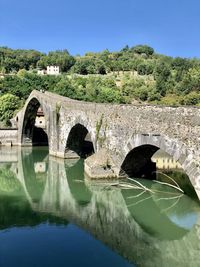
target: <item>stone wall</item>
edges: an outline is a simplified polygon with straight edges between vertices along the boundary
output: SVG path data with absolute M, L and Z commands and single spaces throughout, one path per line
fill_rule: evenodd
M 17 145 L 18 143 L 18 130 L 16 129 L 12 129 L 12 128 L 10 129 L 0 129 L 0 145 L 7 146 Z

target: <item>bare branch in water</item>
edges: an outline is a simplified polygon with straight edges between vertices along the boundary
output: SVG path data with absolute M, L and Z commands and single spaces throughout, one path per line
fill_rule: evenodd
M 154 192 L 143 185 L 139 182 L 134 179 L 128 177 L 127 179 L 132 181 L 141 186 L 145 191 L 148 191 L 152 193 Z
M 152 180 L 155 182 L 163 185 L 168 185 L 166 186 L 172 187 L 178 190 L 183 193 L 185 192 L 179 187 L 172 185 L 168 183 L 162 182 L 156 180 Z
M 155 171 L 155 173 L 162 174 L 163 175 L 169 179 L 173 182 L 174 182 L 175 185 L 179 188 L 180 188 L 179 184 L 172 178 L 166 174 L 162 172 L 158 171 Z

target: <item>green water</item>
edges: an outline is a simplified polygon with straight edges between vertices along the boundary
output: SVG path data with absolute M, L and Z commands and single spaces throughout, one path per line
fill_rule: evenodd
M 172 267 L 185 266 L 198 267 L 200 262 L 200 209 L 198 201 L 180 193 L 175 189 L 148 181 L 139 180 L 152 191 L 148 192 L 136 189 L 113 187 L 106 183 L 100 183 L 92 182 L 84 178 L 83 165 L 83 160 L 63 160 L 50 157 L 46 148 L 6 149 L 1 148 L 0 153 L 0 267 L 19 266 L 106 266 L 110 267 L 125 266 Z

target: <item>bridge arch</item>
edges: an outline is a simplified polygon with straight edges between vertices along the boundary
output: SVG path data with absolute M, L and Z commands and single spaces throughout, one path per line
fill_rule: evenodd
M 124 172 L 130 177 L 141 177 L 149 179 L 153 179 L 156 175 L 155 170 L 156 172 L 156 165 L 155 163 L 151 161 L 152 156 L 160 149 L 157 146 L 146 144 L 135 147 L 131 150 L 126 156 L 121 166 L 121 173 Z
M 85 158 L 93 154 L 94 152 L 94 146 L 91 135 L 88 129 L 81 123 L 77 122 L 76 124 L 72 126 L 70 130 L 66 141 L 65 152 L 65 157 L 67 158 L 74 157 L 78 156 L 82 158 Z
M 21 124 L 19 127 L 19 138 L 20 144 L 25 145 L 48 145 L 49 141 L 49 137 L 47 123 L 47 112 L 44 108 L 42 101 L 35 96 L 34 96 L 27 100 L 22 113 Z M 39 108 L 40 108 L 40 111 L 43 116 L 44 120 L 39 122 L 43 124 L 41 125 L 36 125 L 36 119 Z
M 181 142 L 177 140 L 168 138 L 168 137 L 160 135 L 146 134 L 134 134 L 128 141 L 121 155 L 120 175 L 125 173 L 129 176 L 142 177 L 147 177 L 153 173 L 156 169 L 155 163 L 151 162 L 151 157 L 160 149 L 168 154 L 174 158 L 181 166 L 184 171 L 188 176 L 190 181 L 198 196 L 198 189 L 200 185 L 200 180 L 199 171 L 193 159 L 192 151 L 186 148 L 186 146 Z M 153 175 L 151 178 L 155 178 Z

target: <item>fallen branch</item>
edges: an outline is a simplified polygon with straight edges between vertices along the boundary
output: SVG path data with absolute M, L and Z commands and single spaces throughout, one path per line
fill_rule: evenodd
M 165 212 L 172 208 L 176 205 L 177 205 L 177 204 L 179 201 L 181 197 L 179 197 L 176 201 L 175 203 L 174 203 L 169 207 L 161 211 L 164 212 Z
M 153 191 L 149 189 L 139 182 L 134 179 L 127 177 L 127 179 L 132 181 L 139 185 L 141 186 L 139 187 L 142 187 L 145 191 L 149 191 L 149 192 L 153 193 Z
M 179 194 L 179 195 L 172 197 L 164 197 L 166 198 L 162 197 L 164 198 L 155 199 L 155 201 L 167 200 L 171 200 L 179 198 L 183 196 L 183 194 Z
M 179 184 L 172 178 L 166 174 L 162 172 L 158 171 L 155 171 L 155 173 L 158 173 L 163 175 L 169 179 L 173 182 L 174 182 L 175 185 L 180 188 Z
M 153 197 L 151 196 L 148 197 L 143 199 L 138 201 L 138 202 L 127 205 L 127 207 L 136 206 L 136 205 L 149 199 Z
M 163 185 L 167 185 L 168 186 L 176 189 L 184 194 L 184 191 L 179 187 L 172 185 L 168 183 L 163 182 L 155 180 L 152 180 L 155 182 Z
M 135 196 L 130 196 L 126 198 L 129 199 L 130 199 L 139 197 L 145 193 L 145 191 L 142 191 L 142 192 Z

